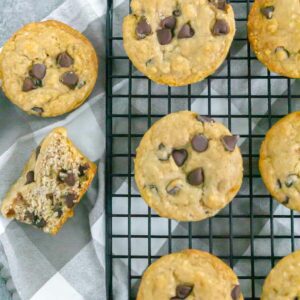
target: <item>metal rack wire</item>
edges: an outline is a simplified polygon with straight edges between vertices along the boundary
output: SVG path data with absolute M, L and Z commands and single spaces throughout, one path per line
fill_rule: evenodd
M 108 0 L 107 27 L 107 110 L 106 205 L 107 227 L 106 233 L 107 295 L 108 299 L 113 299 L 113 292 L 116 288 L 113 278 L 114 264 L 116 260 L 123 261 L 127 276 L 124 281 L 128 289 L 128 299 L 135 299 L 135 294 L 142 272 L 132 272 L 132 268 L 138 260 L 144 266 L 138 269 L 144 269 L 160 256 L 153 249 L 153 244 L 162 239 L 166 246 L 158 253 L 165 254 L 178 250 L 173 241 L 179 240 L 183 248 L 198 248 L 206 250 L 220 257 L 232 267 L 236 267 L 238 262 L 242 267 L 236 269 L 246 299 L 259 299 L 261 286 L 265 277 L 279 258 L 295 250 L 300 243 L 300 236 L 295 233 L 295 227 L 299 221 L 299 215 L 289 210 L 276 210 L 278 203 L 274 202 L 265 189 L 261 188 L 262 184 L 257 167 L 259 146 L 268 128 L 275 122 L 286 114 L 297 109 L 300 95 L 292 80 L 271 73 L 264 69 L 264 73 L 256 73 L 258 63 L 248 44 L 246 30 L 237 35 L 234 42 L 242 51 L 229 54 L 220 71 L 200 83 L 179 90 L 174 88 L 166 87 L 163 92 L 155 92 L 155 84 L 136 71 L 125 54 L 116 53 L 116 45 L 121 45 L 122 39 L 115 29 L 117 23 L 114 14 L 115 10 L 113 0 Z M 144 132 L 156 120 L 166 114 L 181 108 L 190 110 L 197 100 L 201 104 L 198 112 L 209 115 L 224 122 L 235 134 L 239 134 L 244 142 L 241 147 L 245 165 L 245 186 L 230 205 L 215 217 L 201 223 L 203 230 L 194 230 L 200 224 L 192 223 L 185 224 L 185 233 L 173 231 L 174 221 L 164 220 L 161 233 L 153 229 L 160 218 L 149 207 L 143 212 L 135 211 L 136 202 L 143 202 L 134 190 L 133 160 L 135 155 L 135 147 L 142 137 Z M 231 0 L 234 9 L 240 12 L 236 17 L 237 28 L 246 28 L 247 17 L 252 1 L 246 0 Z M 288 233 L 278 234 L 274 223 L 278 221 L 283 222 L 288 229 Z M 222 79 L 225 87 L 221 93 L 215 94 L 213 88 L 214 82 Z M 122 80 L 126 81 L 126 94 L 112 87 Z M 245 84 L 246 93 L 240 94 L 235 93 L 235 88 L 242 80 Z M 146 232 L 133 232 L 133 221 L 146 227 Z M 256 82 L 265 82 L 265 92 L 255 92 Z M 278 252 L 278 243 L 286 243 L 286 253 Z M 235 73 L 235 64 L 243 65 L 244 73 Z M 159 100 L 165 108 L 160 111 L 154 110 L 154 106 Z M 144 82 L 144 88 L 141 92 L 135 87 L 140 80 Z M 196 88 L 201 85 L 206 88 L 206 93 L 198 93 Z M 116 252 L 118 246 L 121 242 L 126 250 L 120 253 Z M 141 245 L 138 253 L 132 247 L 137 241 Z M 143 123 L 142 130 L 136 131 L 135 126 L 138 122 Z M 236 103 L 240 103 L 243 108 L 239 111 L 233 108 Z M 216 104 L 222 103 L 223 111 L 216 110 Z M 142 110 L 132 109 L 140 101 Z M 284 89 L 283 93 L 276 92 L 278 84 Z M 126 66 L 125 72 L 119 73 L 120 65 Z M 257 119 L 261 122 L 261 130 L 257 130 Z M 125 188 L 120 189 L 120 182 L 126 182 Z M 263 242 L 265 251 L 261 252 L 259 247 Z M 122 126 L 115 126 L 119 120 L 123 120 Z M 120 111 L 115 108 L 121 104 L 124 110 Z M 115 231 L 116 227 L 124 229 L 120 232 Z M 124 15 L 129 13 L 128 3 Z M 241 209 L 237 206 L 238 202 L 243 204 Z M 243 243 L 247 246 L 238 251 Z M 265 111 L 256 108 L 265 106 Z M 224 230 L 220 230 L 220 221 Z M 267 225 L 264 231 L 259 230 Z M 241 128 L 238 124 L 245 124 Z

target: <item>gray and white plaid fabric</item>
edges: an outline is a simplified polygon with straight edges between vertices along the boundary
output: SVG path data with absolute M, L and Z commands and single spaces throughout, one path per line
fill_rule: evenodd
M 0 270 L 12 299 L 57 300 L 100 300 L 105 299 L 105 249 L 104 228 L 105 222 L 103 210 L 104 198 L 105 95 L 104 83 L 105 23 L 106 0 L 50 0 L 46 1 L 26 0 L 2 0 L 0 14 L 0 47 L 8 37 L 25 23 L 47 19 L 56 19 L 64 22 L 83 32 L 92 42 L 97 50 L 100 62 L 99 82 L 88 102 L 71 114 L 58 118 L 45 120 L 27 115 L 15 107 L 0 93 L 0 199 L 4 196 L 9 186 L 16 180 L 31 152 L 46 134 L 53 128 L 59 126 L 66 126 L 70 136 L 83 152 L 99 164 L 99 174 L 85 198 L 77 208 L 74 219 L 70 220 L 56 237 L 51 237 L 26 225 L 0 218 Z M 116 259 L 114 263 L 114 299 L 120 300 L 127 299 L 127 259 Z M 128 0 L 115 1 L 114 24 L 114 36 L 121 36 L 121 23 L 123 16 L 128 13 Z M 244 115 L 250 113 L 247 99 L 231 98 L 231 114 Z M 151 234 L 168 235 L 168 220 L 161 218 L 153 218 L 151 222 Z M 228 79 L 211 79 L 211 95 L 226 95 L 228 91 Z M 131 218 L 131 234 L 148 234 L 147 218 Z M 231 95 L 248 95 L 247 80 L 231 79 Z M 270 219 L 259 218 L 255 220 L 254 235 L 270 235 Z M 253 79 L 251 83 L 251 94 L 256 95 L 267 95 L 267 79 Z M 249 219 L 240 220 L 235 218 L 232 225 L 234 234 L 249 235 L 250 226 Z M 248 134 L 248 119 L 235 118 L 231 120 L 231 131 L 241 134 Z M 216 98 L 212 100 L 212 113 L 226 115 L 228 111 L 228 99 Z M 151 248 L 151 255 L 159 255 L 167 253 L 167 239 L 152 239 Z M 289 219 L 275 219 L 273 225 L 277 234 L 291 234 L 291 225 Z M 147 239 L 131 239 L 131 254 L 147 254 Z M 255 239 L 254 250 L 256 255 L 270 255 L 270 240 Z M 267 98 L 252 99 L 252 114 L 263 115 L 267 112 Z M 234 242 L 234 255 L 250 255 L 250 240 L 240 240 Z M 271 88 L 274 95 L 287 95 L 286 79 L 272 79 Z M 212 221 L 214 234 L 228 234 L 228 219 L 217 218 Z M 247 76 L 248 69 L 243 61 L 231 60 L 231 75 Z M 113 234 L 128 234 L 127 220 L 123 218 L 113 218 Z M 250 260 L 233 261 L 235 270 L 239 276 L 249 276 Z M 113 254 L 127 255 L 127 238 L 113 240 Z M 117 195 L 113 200 L 113 213 L 124 213 L 128 212 L 127 201 Z M 249 214 L 249 198 L 236 200 L 232 209 L 236 213 Z M 207 115 L 207 98 L 195 98 L 192 102 L 192 110 Z M 144 214 L 148 212 L 146 204 L 139 198 L 132 198 L 132 214 Z M 229 253 L 228 240 L 214 240 L 214 253 L 221 256 Z M 253 118 L 251 125 L 254 133 L 264 133 L 268 127 L 266 119 Z M 287 114 L 286 107 L 282 99 L 272 99 L 272 114 Z M 246 42 L 235 42 L 231 51 L 232 56 L 247 56 Z M 137 114 L 148 113 L 147 106 L 141 99 L 132 99 L 132 111 Z M 152 98 L 152 113 L 167 113 L 167 102 Z M 257 214 L 268 214 L 270 210 L 268 201 L 255 201 L 253 210 Z M 132 260 L 132 274 L 140 275 L 147 265 L 148 260 Z M 128 183 L 126 179 L 114 182 L 114 195 L 128 193 Z M 193 235 L 208 235 L 208 221 L 193 224 Z M 186 225 L 172 221 L 172 235 L 185 235 L 188 229 Z M 192 86 L 192 94 L 207 95 L 207 81 Z M 137 121 L 132 123 L 132 133 L 143 133 L 147 128 L 147 122 Z M 246 19 L 246 8 L 244 3 L 233 3 L 237 17 Z M 142 92 L 148 89 L 147 80 L 141 80 L 134 83 L 132 93 Z M 285 255 L 291 251 L 290 246 L 283 241 L 276 246 L 276 255 Z M 256 264 L 255 274 L 266 275 L 271 266 L 260 261 Z M 128 113 L 127 105 L 116 99 L 113 105 L 114 113 Z M 266 75 L 266 69 L 256 61 L 252 61 L 252 73 L 258 75 Z M 127 93 L 127 80 L 117 81 L 113 90 L 121 94 Z M 187 109 L 186 100 L 177 99 L 172 102 L 172 111 Z M 126 133 L 127 126 L 121 119 L 114 124 L 113 133 Z M 254 194 L 267 193 L 259 179 L 256 179 L 252 189 Z M 193 239 L 193 247 L 208 250 L 208 240 Z M 189 246 L 181 239 L 172 241 L 172 252 Z M 152 94 L 167 94 L 167 88 L 152 84 Z M 239 22 L 237 37 L 246 37 L 245 22 Z M 129 72 L 126 62 L 120 62 L 117 67 L 119 74 Z M 127 170 L 128 163 L 124 161 L 114 164 L 114 170 Z M 289 214 L 289 210 L 274 204 L 274 213 Z M 246 178 L 240 195 L 249 195 L 249 184 Z M 250 284 L 246 280 L 241 283 L 245 294 L 250 295 Z M 120 41 L 114 48 L 115 54 L 125 55 Z M 299 83 L 292 81 L 292 92 L 299 94 Z M 186 88 L 173 88 L 172 93 L 187 94 Z M 227 62 L 216 74 L 227 75 Z M 247 141 L 242 139 L 241 146 L 246 154 L 248 145 Z M 292 110 L 300 109 L 299 101 L 294 101 Z M 252 142 L 256 153 L 261 140 Z M 122 149 L 125 143 L 121 139 L 115 143 Z M 228 118 L 218 119 L 228 126 Z M 138 193 L 133 183 L 130 193 Z M 300 234 L 300 227 L 295 225 L 295 234 Z M 249 162 L 245 160 L 245 173 L 247 174 Z M 258 292 L 261 287 L 261 282 L 255 282 Z M 258 172 L 255 160 L 254 171 Z M 227 208 L 220 213 L 229 213 Z M 6 298 L 0 292 L 1 300 Z
M 26 0 L 16 0 L 12 1 L 1 1 L 0 20 L 0 47 L 13 32 L 28 22 L 46 19 L 56 19 L 64 22 L 84 33 L 96 47 L 100 63 L 99 79 L 96 87 L 88 102 L 71 114 L 57 118 L 44 120 L 31 116 L 26 115 L 5 99 L 4 95 L 0 93 L 0 198 L 3 198 L 9 187 L 18 177 L 31 152 L 51 129 L 58 126 L 64 126 L 68 129 L 69 135 L 78 147 L 92 160 L 99 164 L 99 172 L 85 198 L 77 208 L 73 219 L 68 222 L 56 237 L 51 237 L 28 226 L 12 221 L 8 221 L 1 217 L 0 222 L 0 238 L 1 242 L 0 255 L 2 267 L 1 274 L 7 281 L 6 285 L 13 299 L 34 299 L 38 300 L 53 299 L 105 299 L 104 249 L 105 245 L 104 232 L 103 195 L 105 136 L 105 91 L 104 87 L 105 65 L 104 61 L 105 43 L 105 23 L 106 1 L 90 0 L 50 0 L 46 1 Z

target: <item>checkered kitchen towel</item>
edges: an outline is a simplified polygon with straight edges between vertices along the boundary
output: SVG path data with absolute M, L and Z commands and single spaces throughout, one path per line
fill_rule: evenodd
M 83 152 L 99 164 L 99 176 L 95 179 L 91 188 L 76 210 L 75 217 L 67 223 L 56 237 L 51 237 L 26 225 L 0 218 L 0 277 L 4 278 L 8 294 L 1 289 L 2 285 L 0 279 L 0 299 L 69 300 L 85 299 L 90 300 L 105 300 L 104 221 L 103 207 L 105 124 L 105 105 L 104 82 L 105 22 L 106 0 L 0 0 L 0 47 L 14 31 L 29 22 L 47 19 L 56 19 L 64 22 L 83 32 L 92 42 L 97 50 L 100 62 L 99 82 L 88 102 L 74 112 L 62 117 L 46 120 L 26 115 L 5 99 L 4 95 L 0 94 L 0 199 L 4 196 L 10 185 L 16 180 L 31 152 L 51 129 L 58 126 L 67 126 L 70 136 Z M 128 261 L 124 259 L 114 260 L 114 299 L 121 300 L 127 299 L 127 283 Z M 225 114 L 229 111 L 226 96 L 228 89 L 226 79 L 212 79 L 211 84 L 211 95 L 224 95 L 224 99 L 212 99 L 212 114 Z M 254 79 L 251 85 L 251 94 L 266 95 L 263 99 L 252 99 L 252 114 L 263 115 L 267 111 L 267 80 Z M 121 23 L 123 16 L 128 13 L 128 0 L 119 0 L 114 3 L 116 7 L 114 18 L 114 36 L 121 36 Z M 168 221 L 162 218 L 153 218 L 151 226 L 152 234 L 168 234 Z M 244 115 L 248 113 L 248 101 L 244 99 L 232 98 L 231 113 Z M 163 239 L 152 239 L 151 255 L 161 255 L 168 252 L 167 241 Z M 148 234 L 147 221 L 140 218 L 132 219 L 131 234 Z M 247 80 L 233 80 L 231 82 L 232 94 L 249 94 Z M 271 81 L 271 90 L 274 95 L 287 94 L 286 79 L 277 79 Z M 113 234 L 128 234 L 127 219 L 113 218 Z M 228 219 L 213 219 L 213 230 L 215 234 L 228 234 Z M 270 220 L 257 219 L 254 228 L 254 234 L 270 234 Z M 231 62 L 231 75 L 247 76 L 247 65 L 238 60 Z M 147 254 L 147 241 L 131 239 L 132 254 Z M 233 219 L 234 232 L 249 235 L 249 220 Z M 290 222 L 286 220 L 274 219 L 274 227 L 277 234 L 290 234 Z M 249 240 L 234 242 L 234 255 L 249 255 Z M 258 118 L 252 118 L 252 133 L 264 133 L 268 127 L 267 122 Z M 261 239 L 254 243 L 256 255 L 270 255 L 270 245 Z M 192 110 L 207 114 L 207 98 L 195 98 L 192 103 Z M 242 260 L 234 262 L 235 271 L 240 275 L 249 276 L 249 261 Z M 236 133 L 247 133 L 249 124 L 243 119 L 232 121 L 232 131 Z M 284 100 L 272 99 L 272 114 L 287 114 Z M 147 207 L 141 199 L 134 197 L 132 201 L 132 213 L 147 213 Z M 232 210 L 241 214 L 249 214 L 249 198 L 244 201 L 236 201 Z M 115 212 L 127 212 L 127 201 L 122 198 L 114 197 L 113 208 Z M 233 44 L 232 56 L 247 56 L 246 42 Z M 152 113 L 167 113 L 164 100 L 152 99 Z M 214 254 L 219 255 L 227 255 L 229 250 L 225 241 L 214 242 Z M 122 240 L 115 240 L 113 246 L 114 254 L 127 254 L 127 243 Z M 148 106 L 132 98 L 132 111 L 136 114 L 146 114 Z M 193 234 L 208 234 L 208 221 L 193 224 Z M 140 260 L 132 262 L 131 274 L 141 274 L 148 262 Z M 172 222 L 172 234 L 182 235 L 187 233 L 187 224 Z M 258 201 L 253 203 L 255 213 L 269 214 L 268 201 L 263 203 Z M 125 179 L 117 182 L 114 186 L 114 194 L 128 193 L 128 186 Z M 206 80 L 192 87 L 192 94 L 207 95 Z M 234 2 L 234 7 L 237 17 L 246 18 L 246 4 Z M 148 89 L 147 81 L 133 82 L 132 93 L 139 93 Z M 114 101 L 114 113 L 128 113 L 127 106 L 124 102 Z M 266 69 L 254 60 L 251 71 L 257 75 L 266 75 Z M 276 255 L 286 255 L 292 250 L 284 243 L 276 245 Z M 176 99 L 172 104 L 172 111 L 186 109 L 186 100 Z M 259 260 L 255 273 L 264 275 L 270 267 Z M 127 81 L 116 82 L 115 91 L 126 94 Z M 132 123 L 132 132 L 144 132 L 148 124 Z M 237 37 L 246 37 L 245 23 L 238 22 Z M 128 126 L 121 121 L 114 123 L 114 133 L 122 132 Z M 188 246 L 180 240 L 174 240 L 172 244 L 173 252 Z M 260 182 L 254 182 L 253 194 L 266 192 Z M 152 84 L 152 93 L 168 93 L 166 88 Z M 208 249 L 207 241 L 193 241 L 193 247 Z M 121 63 L 116 66 L 119 74 L 128 72 L 128 66 Z M 288 214 L 288 210 L 274 204 L 275 213 Z M 124 55 L 121 43 L 114 45 L 115 54 Z M 299 83 L 292 81 L 291 92 L 299 94 Z M 246 179 L 240 194 L 249 194 L 249 187 Z M 226 75 L 228 64 L 224 63 L 217 74 Z M 174 88 L 171 92 L 183 94 L 187 92 L 186 88 Z M 248 282 L 242 284 L 244 293 L 250 295 Z M 126 171 L 127 162 L 113 166 Z M 293 110 L 300 109 L 299 101 L 294 101 Z M 300 234 L 300 226 L 295 226 L 295 234 Z M 247 141 L 242 141 L 242 148 L 247 149 Z M 133 184 L 131 193 L 138 193 Z M 227 124 L 227 118 L 219 120 Z M 245 163 L 246 174 L 249 166 Z M 252 145 L 257 150 L 259 145 Z M 118 144 L 122 147 L 122 141 Z

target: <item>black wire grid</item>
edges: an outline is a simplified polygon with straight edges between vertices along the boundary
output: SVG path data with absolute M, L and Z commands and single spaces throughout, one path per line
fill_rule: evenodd
M 272 199 L 264 188 L 255 188 L 263 185 L 257 167 L 259 148 L 260 144 L 271 125 L 289 112 L 296 110 L 300 93 L 295 82 L 262 69 L 265 73 L 255 73 L 260 64 L 250 49 L 247 39 L 246 27 L 247 17 L 252 1 L 246 0 L 230 0 L 235 11 L 244 12 L 236 15 L 236 25 L 238 30 L 244 28 L 236 37 L 232 45 L 244 51 L 231 52 L 222 67 L 223 71 L 215 74 L 200 83 L 182 89 L 167 87 L 159 94 L 152 92 L 156 84 L 137 72 L 126 55 L 115 54 L 116 45 L 122 45 L 122 36 L 115 33 L 115 27 L 113 0 L 108 0 L 107 29 L 107 108 L 106 207 L 107 224 L 106 237 L 106 245 L 107 299 L 114 299 L 115 283 L 112 279 L 115 260 L 123 261 L 128 274 L 124 280 L 129 288 L 128 299 L 135 299 L 138 283 L 142 275 L 132 271 L 132 266 L 140 262 L 145 263 L 145 268 L 158 258 L 157 254 L 152 252 L 152 242 L 162 239 L 166 240 L 165 254 L 175 252 L 174 243 L 179 241 L 183 248 L 197 248 L 209 251 L 222 259 L 234 268 L 237 261 L 246 267 L 242 271 L 236 270 L 246 299 L 259 299 L 263 282 L 266 276 L 277 261 L 300 246 L 300 235 L 295 235 L 294 230 L 300 220 L 298 214 L 287 209 L 279 214 L 274 211 L 278 204 Z M 244 141 L 241 147 L 244 161 L 244 187 L 233 202 L 229 206 L 216 216 L 200 223 L 205 229 L 201 235 L 193 230 L 199 223 L 189 223 L 185 225 L 187 229 L 186 234 L 174 234 L 172 230 L 174 221 L 164 220 L 167 228 L 160 233 L 153 232 L 153 224 L 160 218 L 148 207 L 144 213 L 135 213 L 134 208 L 136 201 L 142 201 L 137 194 L 132 192 L 134 185 L 133 162 L 135 155 L 135 147 L 141 139 L 144 132 L 136 132 L 133 125 L 137 122 L 144 122 L 147 130 L 155 121 L 166 114 L 174 111 L 174 103 L 180 103 L 182 109 L 191 109 L 193 101 L 202 101 L 200 114 L 207 114 L 216 119 L 222 119 L 235 134 L 239 134 Z M 225 89 L 223 94 L 214 95 L 212 85 L 218 80 L 225 80 Z M 128 92 L 124 94 L 114 90 L 112 85 L 126 79 Z M 132 232 L 132 221 L 140 221 L 147 230 L 144 234 Z M 285 234 L 277 234 L 277 227 L 273 224 L 282 221 L 288 229 Z M 208 93 L 200 95 L 194 92 L 194 87 L 201 84 L 206 86 Z M 121 181 L 126 181 L 128 186 L 125 192 L 117 193 L 115 188 Z M 236 95 L 234 87 L 246 81 L 245 93 Z M 159 101 L 165 104 L 166 110 L 158 113 L 152 106 Z M 265 91 L 260 94 L 255 91 L 256 83 L 263 81 L 266 87 Z M 134 110 L 132 105 L 142 100 L 143 112 Z M 136 91 L 135 85 L 141 81 L 145 81 L 146 89 Z M 244 73 L 235 73 L 234 64 L 244 65 Z M 121 104 L 126 108 L 125 112 L 117 113 L 114 106 Z M 244 110 L 237 112 L 232 106 L 237 103 L 243 104 Z M 127 249 L 122 253 L 118 253 L 116 246 L 119 242 Z M 128 65 L 124 74 L 119 74 L 119 65 Z M 122 126 L 122 132 L 115 124 L 122 119 L 127 126 Z M 224 112 L 216 111 L 215 105 L 222 102 Z M 126 205 L 126 209 L 118 210 L 119 199 Z M 140 245 L 138 253 L 131 246 L 137 241 Z M 244 243 L 249 246 L 242 252 L 236 251 Z M 258 119 L 263 125 L 259 126 L 262 130 L 257 130 L 254 125 Z M 281 94 L 277 94 L 276 89 L 280 85 L 285 91 Z M 266 234 L 262 234 L 258 227 L 267 226 Z M 126 227 L 125 233 L 117 233 L 118 227 Z M 125 162 L 124 170 L 118 170 L 121 161 Z M 236 209 L 238 202 L 243 204 L 244 210 Z M 284 245 L 286 252 L 278 251 L 280 245 Z M 117 146 L 117 141 L 122 141 L 123 148 Z M 225 230 L 217 230 L 220 223 Z M 237 125 L 242 123 L 247 130 Z M 124 15 L 130 13 L 128 8 Z M 262 254 L 261 248 L 266 249 Z M 259 109 L 265 107 L 265 111 Z

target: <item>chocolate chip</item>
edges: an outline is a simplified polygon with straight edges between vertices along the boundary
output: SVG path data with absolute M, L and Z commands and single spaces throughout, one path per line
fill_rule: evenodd
M 68 173 L 66 179 L 65 177 L 64 181 L 68 186 L 74 186 L 76 182 L 75 175 L 72 173 Z
M 179 32 L 177 37 L 179 38 L 177 39 L 181 39 L 190 38 L 194 36 L 195 32 L 194 30 L 188 22 L 187 24 L 183 25 Z
M 74 200 L 78 199 L 77 198 L 76 194 L 72 193 L 68 193 L 65 197 L 65 203 L 68 208 L 72 208 L 75 205 Z
M 29 211 L 26 211 L 24 217 L 25 219 L 30 221 L 32 223 L 34 219 L 34 213 Z
M 176 288 L 176 296 L 180 298 L 180 299 L 184 299 L 188 297 L 191 293 L 193 289 L 193 285 L 189 285 L 183 284 L 182 285 L 178 285 Z
M 151 26 L 148 24 L 146 19 L 145 18 L 141 18 L 138 23 L 136 29 L 136 34 L 139 40 L 140 39 L 144 39 L 144 38 L 152 33 Z
M 239 138 L 239 136 L 235 135 L 231 136 L 229 135 L 227 136 L 223 136 L 221 139 L 224 146 L 226 150 L 231 151 L 229 152 L 233 152 L 235 149 L 237 142 Z
M 285 185 L 288 187 L 291 187 L 297 180 L 298 182 L 298 176 L 295 174 L 292 174 L 288 175 L 285 181 Z
M 173 37 L 172 33 L 173 32 L 169 29 L 164 28 L 164 29 L 157 30 L 157 38 L 161 46 L 162 45 L 166 45 L 170 43 L 171 43 Z
M 224 10 L 225 12 L 226 8 L 226 0 L 209 0 L 210 4 L 211 3 L 217 8 L 221 10 Z
M 38 115 L 41 116 L 42 115 L 44 111 L 43 108 L 39 107 L 32 107 L 34 108 L 30 109 Z
M 207 138 L 203 135 L 201 134 L 197 134 L 199 135 L 194 136 L 191 142 L 192 146 L 193 149 L 198 152 L 203 152 L 207 150 L 208 146 L 208 142 L 209 142 Z
M 169 149 L 162 143 L 161 143 L 158 148 L 157 155 L 158 159 L 161 161 L 165 161 L 169 160 L 171 154 L 170 153 L 170 149 Z
M 213 119 L 206 116 L 204 116 L 198 115 L 197 118 L 197 120 L 203 123 L 215 123 L 215 121 Z
M 282 187 L 281 181 L 278 179 L 277 179 L 276 183 L 279 189 L 283 188 Z
M 33 64 L 32 68 L 29 72 L 30 76 L 31 76 L 39 80 L 41 80 L 45 77 L 47 68 L 46 67 L 44 64 Z
M 65 73 L 61 76 L 60 80 L 63 84 L 67 86 L 71 89 L 74 89 L 76 86 L 79 80 L 77 74 L 71 71 Z
M 164 28 L 173 30 L 175 28 L 176 24 L 176 18 L 174 16 L 171 16 L 167 17 L 161 21 L 161 27 Z
M 26 78 L 25 79 L 23 83 L 22 91 L 25 92 L 27 92 L 35 89 L 38 87 L 35 84 L 35 83 L 32 78 L 28 77 Z
M 188 154 L 186 150 L 184 149 L 180 149 L 178 150 L 173 150 L 172 152 L 172 156 L 177 166 L 179 166 L 179 167 L 183 165 L 186 160 L 188 156 Z
M 240 298 L 241 292 L 240 287 L 241 286 L 237 285 L 232 289 L 231 294 L 231 298 L 234 300 L 239 300 Z
M 87 163 L 83 165 L 80 165 L 78 169 L 79 171 L 79 177 L 81 177 L 85 175 L 85 173 L 90 167 L 88 163 Z
M 50 200 L 51 201 L 55 200 L 54 199 L 54 194 L 53 193 L 49 193 L 47 194 L 46 195 L 46 199 Z
M 166 189 L 167 193 L 173 196 L 177 195 L 180 191 L 183 185 L 182 181 L 180 179 L 176 179 L 172 181 L 167 185 Z
M 76 182 L 75 175 L 71 172 L 69 172 L 64 169 L 63 169 L 59 172 L 58 176 L 58 180 L 61 182 L 65 183 L 69 186 L 74 186 Z
M 37 219 L 34 223 L 35 226 L 39 228 L 41 228 L 45 227 L 47 223 L 46 222 L 42 217 L 41 219 Z
M 187 176 L 187 180 L 190 185 L 197 186 L 203 183 L 204 181 L 204 173 L 202 168 L 197 168 L 190 172 Z
M 36 149 L 36 158 L 37 160 L 40 153 L 41 149 L 41 146 L 38 146 Z
M 284 201 L 282 203 L 283 205 L 287 205 L 288 204 L 290 199 L 288 198 L 290 197 L 286 196 Z
M 229 25 L 228 24 L 225 20 L 221 19 L 217 19 L 215 23 L 212 31 L 213 35 L 219 36 L 222 35 L 227 35 L 230 31 Z
M 26 181 L 25 185 L 26 185 L 30 184 L 34 182 L 34 171 L 29 171 L 26 176 Z
M 274 6 L 269 6 L 261 8 L 261 13 L 268 19 L 272 19 L 274 10 Z
M 60 53 L 57 57 L 57 64 L 64 68 L 71 67 L 69 66 L 73 65 L 74 61 L 72 57 L 66 52 L 62 52 L 64 53 Z
M 180 9 L 177 9 L 173 11 L 173 15 L 176 17 L 182 16 L 181 15 L 182 13 Z

